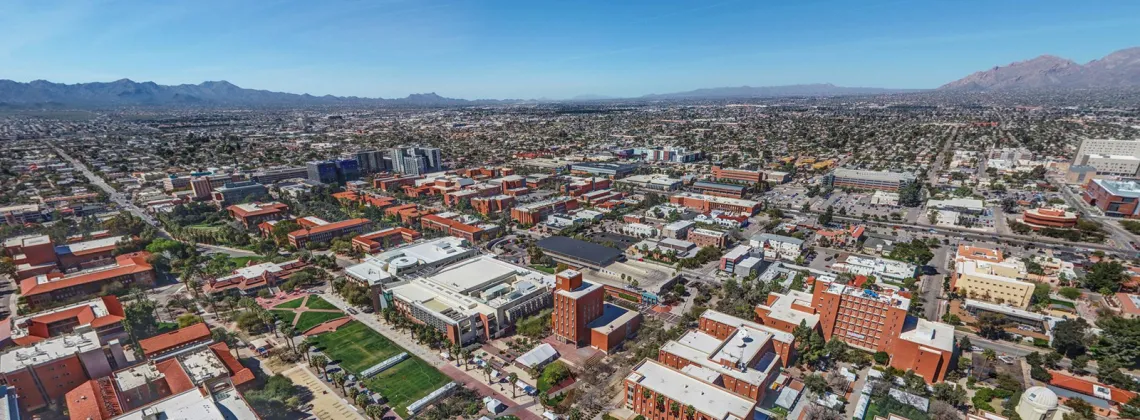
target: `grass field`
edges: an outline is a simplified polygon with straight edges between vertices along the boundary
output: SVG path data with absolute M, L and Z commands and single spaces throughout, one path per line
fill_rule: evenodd
M 339 312 L 315 312 L 307 311 L 300 314 L 295 326 L 298 331 L 305 331 L 321 323 L 334 319 L 343 317 L 345 313 Z
M 319 296 L 315 295 L 310 295 L 307 302 L 305 306 L 311 309 L 322 309 L 335 310 L 339 309 Z
M 299 308 L 305 299 L 303 298 L 304 297 L 292 300 L 274 306 L 274 308 L 291 309 Z
M 452 380 L 423 360 L 413 356 L 401 362 L 394 367 L 389 369 L 366 381 L 368 387 L 386 397 L 390 406 L 394 408 L 401 417 L 408 418 L 409 416 L 406 410 L 407 405 L 429 394 Z
M 319 341 L 322 348 L 334 360 L 339 360 L 344 368 L 353 372 L 359 372 L 404 351 L 403 349 L 391 342 L 385 337 L 360 322 L 352 322 L 333 332 L 324 334 L 319 336 Z
M 270 310 L 269 312 L 279 319 L 280 319 L 287 324 L 291 323 L 296 315 L 293 311 L 289 310 Z
M 234 263 L 239 267 L 246 267 L 249 262 L 260 263 L 268 259 L 260 256 L 244 256 L 242 257 L 230 257 L 230 260 Z
M 354 321 L 342 327 L 337 331 L 321 335 L 318 340 L 322 349 L 330 358 L 340 361 L 342 367 L 353 373 L 358 373 L 405 350 L 362 323 Z M 401 417 L 408 418 L 407 405 L 423 397 L 449 382 L 450 378 L 419 358 L 412 356 L 384 372 L 366 381 L 368 387 L 384 396 Z

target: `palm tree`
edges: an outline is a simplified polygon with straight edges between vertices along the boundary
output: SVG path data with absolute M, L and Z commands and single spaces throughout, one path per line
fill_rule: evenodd
M 483 370 L 484 374 L 486 375 L 488 383 L 491 384 L 491 373 L 493 369 L 492 368 L 489 363 L 484 365 Z
M 365 410 L 366 415 L 371 419 L 382 419 L 384 412 L 382 405 L 373 404 L 368 406 Z
M 355 398 L 358 393 L 359 395 L 359 391 L 357 388 L 353 387 L 354 388 L 348 388 L 346 393 L 346 397 L 351 400 Z
M 985 349 L 983 352 L 983 357 L 988 361 L 992 362 L 996 360 L 997 358 L 996 352 L 992 349 Z
M 287 324 L 280 329 L 285 338 L 287 343 L 288 347 L 295 352 L 297 351 L 296 345 L 293 341 L 293 338 L 296 334 L 296 327 Z
M 461 349 L 459 354 L 465 371 L 467 370 L 470 353 L 467 349 Z
M 508 379 L 510 387 L 512 391 L 512 399 L 516 398 L 517 386 L 514 385 L 518 379 L 518 374 L 513 372 L 508 375 Z
M 326 356 L 322 355 L 317 355 L 310 360 L 314 367 L 318 368 L 325 376 L 326 380 L 328 379 L 327 368 L 329 361 Z
M 347 392 L 344 386 L 346 382 L 346 378 L 344 373 L 341 371 L 333 373 L 331 377 L 333 382 L 339 387 L 340 387 L 343 393 L 347 393 Z
M 679 416 L 681 409 L 681 404 L 675 401 L 671 403 L 670 404 L 670 413 L 675 416 Z
M 267 328 L 273 332 L 275 337 L 279 337 L 277 330 L 275 327 L 276 319 L 270 312 L 263 310 L 257 313 L 258 318 L 264 323 Z
M 307 337 L 301 341 L 298 345 L 298 351 L 301 352 L 305 359 L 309 360 L 310 356 L 309 355 L 311 348 L 315 346 L 315 343 L 309 338 L 311 337 Z
M 696 411 L 695 407 L 691 404 L 686 406 L 685 410 L 686 418 L 691 420 L 695 419 Z
M 371 402 L 371 400 L 367 394 L 360 393 L 355 397 L 355 401 L 358 406 L 366 410 Z

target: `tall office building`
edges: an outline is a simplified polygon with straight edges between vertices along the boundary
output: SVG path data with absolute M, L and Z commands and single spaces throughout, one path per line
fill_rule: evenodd
M 364 151 L 359 151 L 354 154 L 362 173 L 369 174 L 388 171 L 387 162 L 385 159 L 384 152 L 377 150 L 368 150 Z
M 361 169 L 357 159 L 336 159 L 338 160 L 310 161 L 306 165 L 308 172 L 308 179 L 314 181 L 328 184 L 335 183 L 342 183 L 349 181 L 359 180 L 361 176 Z
M 391 149 L 392 171 L 399 173 L 411 175 L 419 175 L 432 172 L 437 172 L 442 169 L 440 149 L 428 147 L 408 146 L 400 146 Z

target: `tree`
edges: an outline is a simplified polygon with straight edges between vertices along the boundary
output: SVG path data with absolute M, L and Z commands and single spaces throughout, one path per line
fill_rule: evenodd
M 690 420 L 695 419 L 696 414 L 696 410 L 694 406 L 690 404 L 685 407 L 685 413 L 686 419 Z
M 1079 298 L 1082 296 L 1082 292 L 1078 289 L 1074 287 L 1062 287 L 1058 293 L 1062 296 L 1068 299 L 1074 300 Z
M 508 376 L 509 385 L 512 391 L 512 398 L 516 398 L 517 385 L 515 385 L 518 379 L 517 373 L 511 372 Z
M 932 209 L 928 212 L 927 217 L 929 224 L 933 225 L 937 222 L 939 215 L 939 211 L 936 209 Z
M 833 206 L 828 206 L 825 211 L 819 216 L 818 221 L 821 226 L 826 226 L 830 224 L 833 220 L 834 216 L 834 210 Z
M 997 356 L 996 352 L 992 349 L 988 349 L 988 348 L 983 351 L 983 358 L 991 362 L 995 361 L 997 358 Z
M 185 328 L 192 325 L 203 322 L 203 317 L 193 314 L 188 313 L 179 316 L 176 320 L 179 328 Z
M 318 371 L 325 375 L 326 379 L 328 378 L 327 373 L 327 368 L 329 361 L 326 356 L 322 355 L 317 355 L 310 358 L 310 364 L 314 367 L 318 369 Z
M 1086 345 L 1089 325 L 1082 317 L 1070 320 L 1064 320 L 1057 323 L 1053 330 L 1053 338 L 1052 347 L 1059 353 L 1067 357 L 1072 358 L 1084 353 L 1086 349 Z
M 132 301 L 124 307 L 124 313 L 125 319 L 123 325 L 124 329 L 128 334 L 137 354 L 141 357 L 141 348 L 138 344 L 139 340 L 156 335 L 158 331 L 157 318 L 157 305 L 154 301 L 149 299 L 144 292 L 136 291 L 132 296 Z
M 883 351 L 878 351 L 872 355 L 875 362 L 881 365 L 886 365 L 890 361 L 890 356 L 887 352 Z
M 805 388 L 817 395 L 822 395 L 827 392 L 829 385 L 826 379 L 820 374 L 813 373 L 806 376 L 803 381 Z
M 1087 289 L 1097 291 L 1104 289 L 1114 292 L 1119 289 L 1120 284 L 1125 280 L 1124 267 L 1120 263 L 1115 261 L 1107 262 L 1102 260 L 1091 265 L 1085 277 L 1084 284 Z
M 963 336 L 963 337 L 959 342 L 959 348 L 964 352 L 972 351 L 971 350 L 973 346 L 971 340 L 970 342 L 969 336 Z
M 1000 339 L 1006 334 L 1004 329 L 1008 322 L 1003 316 L 990 313 L 982 313 L 977 319 L 978 335 L 988 339 Z
M 346 393 L 345 385 L 347 379 L 345 373 L 342 371 L 337 371 L 333 373 L 332 372 L 331 377 L 332 381 L 341 389 L 342 393 Z
M 899 205 L 903 207 L 918 207 L 922 202 L 921 184 L 917 182 L 911 182 L 899 189 Z
M 967 393 L 962 387 L 946 382 L 935 383 L 933 387 L 932 397 L 936 400 L 944 402 L 954 406 L 960 406 L 965 404 Z

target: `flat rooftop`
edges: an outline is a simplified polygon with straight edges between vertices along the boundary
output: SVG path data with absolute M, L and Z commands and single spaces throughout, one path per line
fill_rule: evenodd
M 1117 196 L 1135 198 L 1140 198 L 1140 182 L 1134 180 L 1122 181 L 1102 179 L 1094 179 L 1092 181 L 1111 194 Z
M 899 337 L 901 339 L 946 352 L 952 352 L 954 343 L 954 328 L 946 324 L 929 321 L 913 317 L 907 317 L 903 330 Z
M 669 367 L 651 359 L 647 359 L 633 369 L 627 379 L 664 396 L 674 401 L 686 401 L 700 412 L 708 415 L 715 419 L 725 419 L 729 418 L 752 419 L 751 415 L 756 403 L 716 386 L 705 382 L 695 377 Z
M 913 181 L 917 178 L 913 174 L 884 171 L 858 170 L 842 168 L 838 168 L 833 173 L 834 177 L 851 178 L 873 181 L 895 182 L 902 181 Z
M 760 204 L 756 201 L 709 195 L 686 192 L 680 192 L 682 193 L 675 194 L 674 197 L 681 197 L 701 200 L 709 202 L 745 207 L 754 207 Z
M 28 367 L 37 366 L 59 358 L 100 348 L 101 344 L 95 331 L 91 330 L 86 332 L 54 337 L 36 343 L 30 346 L 15 348 L 0 355 L 0 372 L 9 373 Z

